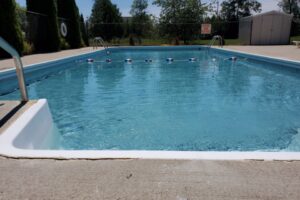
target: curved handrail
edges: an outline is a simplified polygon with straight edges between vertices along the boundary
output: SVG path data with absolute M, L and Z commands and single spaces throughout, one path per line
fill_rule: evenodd
M 103 37 L 95 37 L 93 40 L 93 47 L 96 48 L 98 47 L 98 43 L 99 44 L 105 48 L 103 49 L 107 49 L 108 47 L 108 46 L 102 38 Z
M 102 46 L 106 52 L 107 56 L 108 54 L 109 56 L 110 52 L 108 49 L 109 48 L 105 41 L 104 41 L 102 37 L 98 36 L 100 37 L 95 37 L 93 40 L 93 49 L 97 49 L 98 45 L 98 44 Z
M 24 76 L 23 65 L 20 57 L 17 51 L 6 41 L 1 37 L 0 38 L 0 47 L 3 49 L 13 57 L 15 64 L 16 68 L 16 72 L 18 80 L 19 87 L 21 94 L 21 99 L 23 102 L 27 102 L 29 100 L 26 86 Z
M 222 36 L 218 35 L 217 35 L 213 36 L 213 37 L 209 45 L 209 48 L 211 48 L 211 47 L 215 42 L 217 39 L 219 42 L 219 46 L 222 48 L 224 44 L 223 45 L 223 40 Z

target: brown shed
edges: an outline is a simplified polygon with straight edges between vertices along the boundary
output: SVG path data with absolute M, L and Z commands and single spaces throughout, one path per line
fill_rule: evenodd
M 283 13 L 278 11 L 272 11 L 264 13 L 253 16 L 251 16 L 240 19 L 239 26 L 239 38 L 242 44 L 247 45 L 284 45 L 290 43 L 290 37 L 291 25 L 293 16 L 288 14 Z

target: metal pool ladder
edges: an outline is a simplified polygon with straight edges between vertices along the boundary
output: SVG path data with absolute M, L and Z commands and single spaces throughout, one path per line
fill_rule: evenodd
M 102 46 L 106 51 L 108 48 L 108 46 L 102 38 L 103 37 L 95 37 L 93 40 L 93 49 L 97 49 L 98 46 Z
M 20 57 L 17 51 L 7 42 L 1 37 L 0 38 L 0 47 L 3 49 L 13 57 L 16 69 L 16 72 L 18 80 L 19 87 L 21 94 L 21 100 L 22 102 L 26 102 L 29 100 L 26 86 L 25 82 L 24 75 L 23 65 Z
M 217 35 L 213 36 L 213 37 L 208 47 L 210 49 L 218 39 L 219 45 L 219 47 L 223 48 L 223 44 L 224 46 L 223 41 L 223 40 L 222 36 L 218 35 Z

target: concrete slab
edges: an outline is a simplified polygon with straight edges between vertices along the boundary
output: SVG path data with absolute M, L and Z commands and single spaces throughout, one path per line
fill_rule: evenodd
M 293 45 L 282 45 L 278 46 L 224 46 L 225 49 L 241 51 L 247 53 L 259 54 L 260 55 L 275 57 L 284 59 L 288 59 L 298 61 L 300 61 L 300 49 Z
M 21 102 L 19 101 L 0 101 L 0 129 L 6 119 L 9 115 L 10 114 L 11 114 L 13 110 L 17 109 Z
M 197 200 L 201 199 L 210 200 L 257 199 L 281 200 L 300 200 L 300 162 L 267 162 L 251 161 L 235 162 L 213 161 L 188 161 L 134 160 L 72 161 L 38 160 L 22 160 L 0 159 L 0 199 L 78 199 L 129 200 L 160 200 Z
M 96 51 L 91 47 L 85 47 L 87 48 L 74 49 L 70 50 L 66 50 L 58 52 L 50 53 L 38 54 L 30 55 L 22 57 L 22 61 L 24 66 L 34 64 L 62 58 L 67 57 L 79 55 L 81 54 Z M 4 60 L 0 60 L 0 71 L 2 70 L 14 68 L 15 67 L 13 59 L 6 59 Z M 100 49 L 102 48 L 98 48 L 98 50 Z
M 0 121 L 10 112 L 22 102 L 19 101 L 0 101 Z

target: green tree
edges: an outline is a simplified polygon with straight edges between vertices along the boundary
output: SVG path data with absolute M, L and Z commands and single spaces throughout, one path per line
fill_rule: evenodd
M 199 32 L 201 22 L 203 21 L 203 15 L 206 8 L 201 2 L 200 0 L 184 0 L 186 1 L 178 0 L 154 0 L 154 4 L 161 7 L 160 22 L 160 30 L 163 35 L 167 35 L 171 39 L 176 39 L 177 42 L 179 38 L 186 43 L 190 40 L 196 38 Z
M 147 14 L 148 2 L 147 0 L 134 0 L 132 4 L 130 13 L 132 16 L 132 18 L 131 23 L 132 23 L 131 27 L 134 34 L 139 37 L 145 36 L 149 30 L 150 24 L 150 16 L 151 15 Z
M 66 37 L 66 41 L 67 41 L 71 48 L 78 48 L 83 46 L 82 41 L 79 12 L 78 8 L 76 4 L 75 0 L 57 0 L 57 3 L 58 17 L 66 19 L 66 23 L 68 28 L 68 32 Z
M 131 17 L 123 17 L 123 27 L 124 37 L 128 37 L 131 33 L 132 35 L 132 26 L 131 28 L 132 22 L 131 23 L 132 19 Z
M 239 20 L 240 18 L 250 16 L 254 13 L 261 12 L 261 3 L 256 0 L 227 0 L 222 2 L 221 7 L 222 7 L 221 11 L 221 15 L 222 19 L 226 22 L 223 22 L 225 27 L 225 32 L 223 33 L 226 38 L 238 38 Z
M 82 38 L 84 42 L 85 45 L 88 46 L 89 46 L 89 40 L 86 26 L 83 15 L 81 15 L 80 18 L 80 22 L 81 30 Z
M 17 16 L 16 8 L 16 4 L 15 0 L 1 0 L 0 9 L 0 36 L 4 39 L 15 48 L 20 55 L 22 55 L 23 47 L 24 49 L 23 42 L 23 38 L 19 19 Z M 0 57 L 8 57 L 9 55 L 1 49 L 0 52 Z
M 112 4 L 113 3 L 109 0 L 95 0 L 93 7 L 91 16 L 90 20 L 91 24 L 90 23 L 91 29 L 91 34 L 95 37 L 100 36 L 105 40 L 111 41 L 114 37 L 121 37 L 123 34 L 123 29 L 122 24 L 123 20 L 120 12 L 116 5 Z
M 281 0 L 278 4 L 278 5 L 283 11 L 284 12 L 288 14 L 292 14 L 294 19 L 293 19 L 291 31 L 291 36 L 296 36 L 300 35 L 300 19 L 299 21 L 300 15 L 300 0 Z
M 26 14 L 26 7 L 24 7 L 20 6 L 17 2 L 16 5 L 16 9 L 18 19 L 19 18 L 21 26 L 21 30 L 26 30 L 27 19 Z
M 41 14 L 36 15 L 28 13 L 28 17 L 30 24 L 31 33 L 33 42 L 35 51 L 40 52 L 51 52 L 60 50 L 60 38 L 58 29 L 57 8 L 55 0 L 26 0 L 27 4 L 27 10 L 33 12 Z M 37 27 L 36 29 L 33 27 Z
M 222 5 L 221 13 L 223 18 L 226 20 L 231 21 L 236 21 L 243 17 L 251 16 L 253 12 L 261 12 L 261 3 L 256 0 L 226 0 L 228 1 L 223 1 L 221 5 Z
M 211 14 L 213 16 L 219 16 L 220 6 L 220 0 L 211 0 L 208 6 L 208 10 Z
M 281 0 L 278 4 L 278 5 L 284 12 L 289 14 L 293 14 L 295 18 L 300 18 L 300 1 L 298 0 Z

